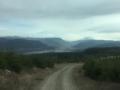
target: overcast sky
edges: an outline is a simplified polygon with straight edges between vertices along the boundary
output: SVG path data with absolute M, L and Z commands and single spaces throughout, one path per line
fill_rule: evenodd
M 102 39 L 120 40 L 120 0 L 0 0 L 0 36 L 10 36 L 31 37 L 59 37 L 68 40 L 75 40 L 87 38 Z

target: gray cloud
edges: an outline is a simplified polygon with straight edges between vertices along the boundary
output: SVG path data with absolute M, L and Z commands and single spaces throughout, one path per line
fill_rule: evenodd
M 98 28 L 94 28 L 90 29 L 92 33 L 93 32 L 101 34 L 103 33 L 106 34 L 119 33 L 120 33 L 120 28 L 110 27 L 96 27 Z
M 100 15 L 114 13 L 119 13 L 120 7 L 120 1 L 118 0 L 33 0 L 35 1 L 31 0 L 0 0 L 0 15 L 3 16 L 10 17 L 8 16 L 23 17 L 28 17 L 32 18 L 39 17 L 37 18 L 44 17 L 55 17 L 60 18 L 58 17 L 75 18 L 75 17 L 80 18 L 87 17 L 96 15 Z
M 91 37 L 100 39 L 101 38 L 108 38 L 105 36 L 113 36 L 109 39 L 115 39 L 119 37 L 120 37 L 118 34 L 120 34 L 120 0 L 0 0 L 0 30 L 2 30 L 2 33 L 0 33 L 0 36 L 4 35 L 14 35 L 23 36 L 42 37 L 53 36 L 62 37 L 69 40 L 77 39 L 87 37 Z M 111 34 L 114 33 L 114 35 Z M 45 33 L 40 33 L 43 32 Z

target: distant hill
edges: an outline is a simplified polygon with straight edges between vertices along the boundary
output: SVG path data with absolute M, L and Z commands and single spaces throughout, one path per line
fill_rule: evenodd
M 86 49 L 96 47 L 120 47 L 120 41 L 116 41 L 104 40 L 83 40 L 73 41 L 69 42 L 71 41 L 66 41 L 60 38 L 28 38 L 12 37 L 1 37 L 0 40 L 0 51 L 10 51 L 25 52 L 33 52 L 37 53 L 36 52 L 40 53 L 45 52 L 65 52 L 85 50 Z
M 115 46 L 120 47 L 120 41 L 116 41 L 104 40 L 81 40 L 80 42 L 79 40 L 79 44 L 77 41 L 77 44 L 73 46 L 73 47 L 77 49 L 84 50 L 88 48 L 99 47 L 117 47 Z
M 60 38 L 39 38 L 38 40 L 47 45 L 53 47 L 57 49 L 65 48 L 69 46 L 69 44 L 67 43 L 70 43 Z
M 37 40 L 30 40 L 23 38 L 11 38 L 5 37 L 7 38 L 3 37 L 5 38 L 0 38 L 0 51 L 13 51 L 22 52 L 37 51 L 50 50 L 55 48 L 50 46 L 49 46 Z

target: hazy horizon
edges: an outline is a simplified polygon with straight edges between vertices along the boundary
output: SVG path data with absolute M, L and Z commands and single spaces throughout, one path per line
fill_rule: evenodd
M 97 0 L 99 1 L 93 0 L 43 0 L 15 0 L 0 0 L 0 37 L 11 36 L 25 37 L 40 38 L 53 37 L 57 37 L 62 38 L 69 41 L 79 40 L 87 38 L 101 40 L 120 40 L 120 1 L 118 0 Z
M 98 39 L 87 37 L 79 39 L 73 40 L 68 40 L 61 37 L 29 37 L 15 36 L 0 36 L 0 38 L 6 38 L 17 39 L 21 38 L 19 39 L 31 39 L 35 40 L 40 39 L 59 39 L 70 42 L 74 41 L 72 42 L 76 41 L 89 40 L 99 40 L 112 41 L 120 41 L 120 40 L 116 40 L 108 39 Z

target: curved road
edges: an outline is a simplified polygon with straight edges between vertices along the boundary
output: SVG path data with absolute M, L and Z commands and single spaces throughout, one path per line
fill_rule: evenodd
M 39 90 L 78 90 L 77 86 L 74 84 L 74 81 L 72 76 L 73 74 L 74 68 L 78 65 L 76 64 L 70 64 L 68 65 L 67 65 L 61 69 L 49 76 L 47 80 L 45 80 L 42 86 Z

